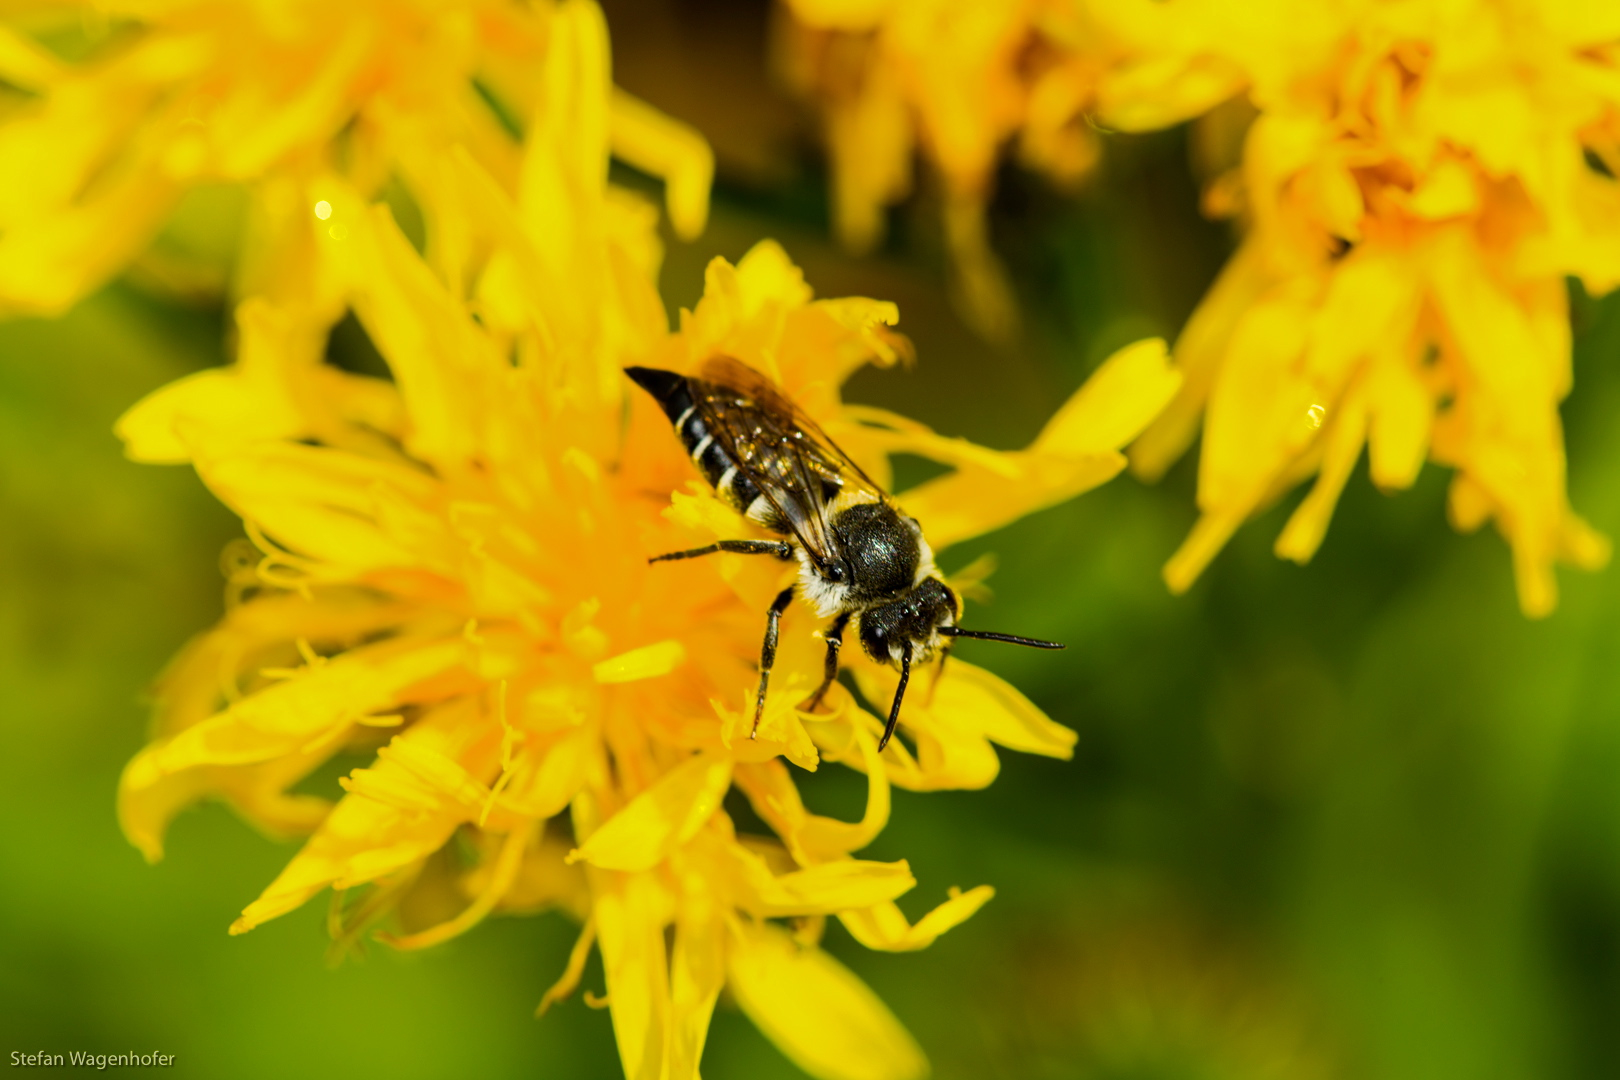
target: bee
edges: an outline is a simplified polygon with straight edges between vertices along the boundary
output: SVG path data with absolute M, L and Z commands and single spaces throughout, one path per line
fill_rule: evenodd
M 913 665 L 947 657 L 953 638 L 974 638 L 1048 649 L 1063 649 L 1060 643 L 957 627 L 963 609 L 958 595 L 943 581 L 918 521 L 911 517 L 768 379 L 731 356 L 711 358 L 696 377 L 639 366 L 625 372 L 660 404 L 692 461 L 720 498 L 750 521 L 782 539 L 735 539 L 652 557 L 652 563 L 693 558 L 720 552 L 767 555 L 798 564 L 797 580 L 779 593 L 768 610 L 750 739 L 757 736 L 777 647 L 779 620 L 798 593 L 831 622 L 822 635 L 826 645 L 823 681 L 799 709 L 814 712 L 838 676 L 843 633 L 853 624 L 862 649 L 875 661 L 899 666 L 900 679 L 879 747 L 881 752 L 894 733 Z

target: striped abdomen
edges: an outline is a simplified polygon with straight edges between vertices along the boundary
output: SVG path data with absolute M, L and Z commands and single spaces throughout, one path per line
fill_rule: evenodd
M 781 530 L 774 513 L 765 513 L 769 502 L 761 499 L 761 492 L 749 477 L 743 474 L 709 428 L 697 405 L 690 381 L 679 374 L 657 369 L 630 367 L 625 371 L 636 383 L 646 389 L 660 405 L 673 424 L 682 445 L 704 478 L 727 504 L 769 528 Z

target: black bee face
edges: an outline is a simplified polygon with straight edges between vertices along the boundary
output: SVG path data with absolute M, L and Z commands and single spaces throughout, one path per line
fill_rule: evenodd
M 959 602 L 954 592 L 937 578 L 928 577 L 896 600 L 870 608 L 859 615 L 859 636 L 863 648 L 873 659 L 883 663 L 899 660 L 907 641 L 923 660 L 937 648 L 940 628 L 953 625 L 959 613 Z

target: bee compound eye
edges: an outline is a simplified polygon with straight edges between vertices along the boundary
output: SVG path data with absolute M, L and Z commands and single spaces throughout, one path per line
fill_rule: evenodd
M 847 573 L 842 563 L 836 562 L 830 562 L 826 568 L 824 575 L 828 581 L 836 584 L 844 582 L 847 578 Z

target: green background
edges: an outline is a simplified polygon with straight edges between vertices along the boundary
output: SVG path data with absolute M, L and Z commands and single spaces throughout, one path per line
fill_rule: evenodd
M 895 796 L 894 818 L 869 857 L 909 859 L 921 884 L 903 904 L 915 917 L 956 885 L 995 884 L 996 901 L 922 954 L 867 954 L 834 926 L 827 946 L 875 987 L 927 1049 L 941 1078 L 1595 1078 L 1615 1075 L 1620 1048 L 1620 575 L 1561 573 L 1562 606 L 1542 623 L 1517 613 L 1506 546 L 1495 534 L 1456 536 L 1444 522 L 1445 473 L 1428 467 L 1413 491 L 1386 498 L 1357 470 L 1319 556 L 1306 568 L 1275 560 L 1269 548 L 1299 493 L 1244 528 L 1187 597 L 1169 597 L 1158 570 L 1192 524 L 1194 453 L 1153 488 L 1128 478 L 947 554 L 948 569 L 993 550 L 1001 563 L 976 624 L 1067 641 L 1063 655 L 964 643 L 962 655 L 1003 673 L 1081 737 L 1073 763 L 1005 756 L 1002 778 L 985 792 Z M 364 960 L 328 969 L 319 902 L 237 939 L 224 930 L 291 854 L 213 805 L 180 817 L 163 864 L 149 868 L 118 834 L 112 807 L 118 771 L 144 739 L 143 689 L 175 649 L 220 614 L 219 550 L 240 528 L 186 470 L 127 464 L 109 428 L 129 403 L 183 373 L 222 362 L 225 320 L 219 305 L 182 306 L 116 283 L 59 320 L 0 323 L 0 1052 L 172 1052 L 180 1073 L 213 1077 L 616 1077 L 609 1018 L 574 998 L 537 1022 L 531 1009 L 561 969 L 576 929 L 559 915 L 491 920 L 459 940 L 418 955 L 373 948 Z M 1004 172 L 991 223 L 1023 303 L 1024 337 L 1001 349 L 979 342 L 952 312 L 930 191 L 896 212 L 886 248 L 856 261 L 829 245 L 822 173 L 798 115 L 764 78 L 761 15 L 679 5 L 636 23 L 611 4 L 621 83 L 704 128 L 722 161 L 710 231 L 695 245 L 670 241 L 664 281 L 670 307 L 695 303 L 709 256 L 737 257 L 762 236 L 780 238 L 822 296 L 864 294 L 897 301 L 921 359 L 914 372 L 863 372 L 850 393 L 994 446 L 1017 447 L 1112 348 L 1149 333 L 1173 335 L 1230 248 L 1227 232 L 1199 219 L 1183 133 L 1109 140 L 1103 171 L 1079 194 L 1061 195 L 1012 169 Z M 1620 525 L 1620 301 L 1590 301 L 1576 292 L 1575 390 L 1565 408 L 1573 505 L 1612 537 Z M 800 1075 L 724 1001 L 704 1061 L 709 1080 Z M 813 808 L 855 815 L 865 787 L 857 777 L 829 768 L 801 781 Z

